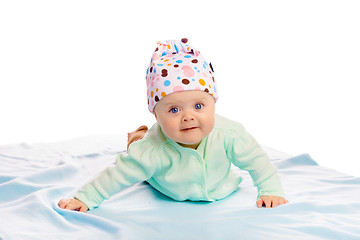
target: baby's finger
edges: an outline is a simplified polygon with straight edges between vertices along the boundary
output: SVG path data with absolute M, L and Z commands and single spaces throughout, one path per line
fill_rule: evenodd
M 266 208 L 271 208 L 272 204 L 272 200 L 268 199 L 266 199 L 264 200 Z
M 283 204 L 283 202 L 282 204 L 280 199 L 273 199 L 272 203 L 272 207 L 276 207 Z
M 289 201 L 285 199 L 281 199 L 280 204 L 280 205 L 287 204 Z
M 84 213 L 88 210 L 88 207 L 84 205 L 82 206 L 81 207 L 79 211 L 81 212 L 85 212 Z
M 63 199 L 58 202 L 58 206 L 63 209 L 65 209 L 67 206 L 69 202 L 69 200 Z
M 261 208 L 262 207 L 264 202 L 263 201 L 261 198 L 259 198 L 256 203 L 258 208 Z
M 78 204 L 73 202 L 71 203 L 69 203 L 66 207 L 65 209 L 70 210 L 79 210 L 80 207 L 82 207 Z

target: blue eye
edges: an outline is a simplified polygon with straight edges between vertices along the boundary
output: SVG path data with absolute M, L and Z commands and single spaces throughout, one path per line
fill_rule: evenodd
M 198 103 L 198 104 L 195 105 L 195 109 L 197 109 L 197 110 L 201 109 L 203 105 Z
M 178 108 L 174 107 L 170 109 L 170 112 L 172 113 L 176 113 L 180 110 Z

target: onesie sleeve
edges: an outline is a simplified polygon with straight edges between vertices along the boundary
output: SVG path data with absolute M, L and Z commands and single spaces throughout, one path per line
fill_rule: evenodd
M 124 188 L 139 182 L 147 180 L 152 177 L 158 167 L 156 150 L 153 147 L 149 140 L 143 139 L 130 145 L 128 154 L 121 154 L 117 156 L 115 164 L 106 169 L 92 181 L 80 189 L 76 195 L 75 198 L 85 203 L 90 210 L 98 206 L 103 201 Z
M 227 147 L 228 145 L 227 153 L 233 164 L 243 170 L 248 171 L 253 181 L 255 187 L 256 185 L 258 192 L 258 198 L 262 195 L 270 195 L 284 197 L 284 192 L 276 168 L 270 161 L 268 156 L 252 136 L 246 131 L 242 125 L 238 123 L 235 123 L 227 140 Z

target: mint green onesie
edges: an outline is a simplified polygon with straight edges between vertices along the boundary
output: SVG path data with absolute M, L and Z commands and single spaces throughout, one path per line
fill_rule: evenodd
M 159 125 L 155 124 L 142 139 L 130 145 L 128 153 L 118 155 L 115 164 L 104 171 L 96 178 L 80 190 L 75 197 L 85 203 L 90 210 L 98 206 L 104 200 L 126 187 L 145 180 L 153 187 L 162 193 L 178 201 L 190 200 L 195 201 L 215 201 L 226 197 L 238 188 L 241 178 L 231 167 L 232 164 L 249 172 L 258 191 L 258 195 L 271 195 L 283 197 L 284 193 L 275 167 L 269 160 L 267 155 L 251 135 L 247 133 L 241 124 L 216 115 L 214 128 L 208 136 L 204 138 L 196 150 L 183 147 L 168 138 L 163 134 Z

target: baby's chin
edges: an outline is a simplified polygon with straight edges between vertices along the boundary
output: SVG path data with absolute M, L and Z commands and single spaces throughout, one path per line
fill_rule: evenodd
M 192 143 L 186 143 L 176 142 L 181 146 L 187 148 L 191 148 L 196 149 L 199 145 L 201 142 L 200 140 L 200 142 Z

